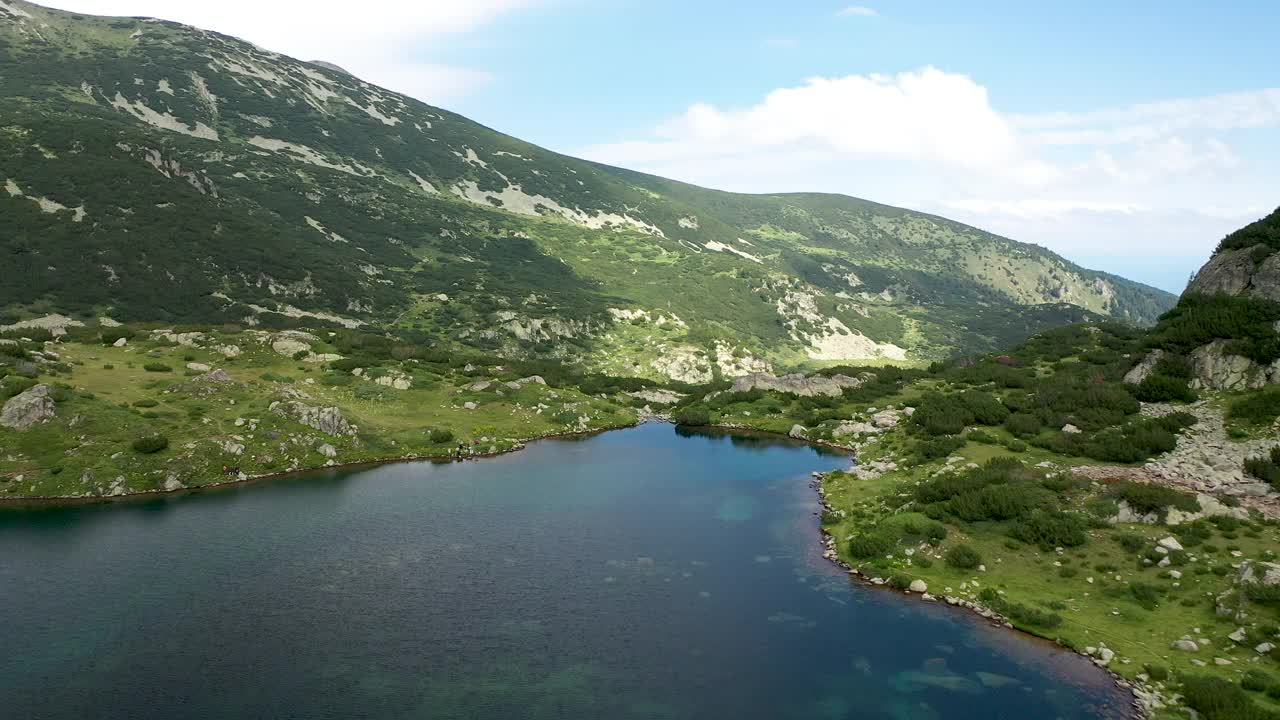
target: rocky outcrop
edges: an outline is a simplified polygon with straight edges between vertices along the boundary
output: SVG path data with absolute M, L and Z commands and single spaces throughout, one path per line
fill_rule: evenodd
M 358 427 L 349 424 L 338 407 L 316 408 L 297 401 L 289 402 L 273 403 L 271 409 L 276 413 L 292 419 L 302 424 L 333 436 L 354 436 L 358 434 Z
M 217 369 L 197 379 L 200 381 L 218 384 L 228 383 L 232 381 L 231 377 L 224 369 Z
M 1224 251 L 1215 255 L 1194 277 L 1186 290 L 1186 294 L 1212 295 L 1221 294 L 1252 297 L 1280 302 L 1280 253 L 1274 253 L 1265 244 L 1252 247 Z M 1257 257 L 1266 257 L 1260 262 L 1256 261 Z
M 55 416 L 56 410 L 56 403 L 50 395 L 49 385 L 39 384 L 8 400 L 0 411 L 0 426 L 21 431 Z
M 1162 350 L 1154 350 L 1149 353 L 1132 369 L 1125 375 L 1124 380 L 1125 384 L 1137 385 L 1142 383 L 1154 370 L 1161 360 L 1165 359 L 1166 353 Z
M 737 378 L 731 389 L 731 393 L 747 392 L 758 389 L 790 394 L 805 397 L 823 396 L 832 397 L 839 397 L 845 388 L 858 388 L 864 384 L 865 379 L 838 375 L 831 377 L 808 377 L 798 374 L 787 375 L 778 377 L 765 373 L 758 373 Z
M 659 389 L 645 389 L 647 390 L 634 391 L 626 394 L 632 397 L 651 403 L 661 405 L 668 405 L 675 404 L 681 400 L 686 396 L 672 391 Z
M 1191 384 L 1194 389 L 1227 390 L 1246 390 L 1262 388 L 1269 384 L 1280 383 L 1280 362 L 1267 365 L 1261 365 L 1246 357 L 1229 352 L 1229 341 L 1217 340 L 1193 351 L 1189 357 L 1193 373 Z

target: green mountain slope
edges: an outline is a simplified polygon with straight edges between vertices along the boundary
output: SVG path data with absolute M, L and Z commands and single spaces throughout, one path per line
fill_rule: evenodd
M 714 191 L 554 154 L 323 65 L 297 61 L 218 34 L 155 20 L 97 18 L 49 10 L 17 0 L 0 0 L 0 255 L 9 271 L 0 280 L 0 307 L 13 321 L 51 312 L 134 320 L 287 324 L 292 318 L 419 331 L 424 338 L 523 356 L 564 357 L 615 373 L 702 380 L 764 368 L 849 360 L 922 361 L 1005 345 L 1047 326 L 1107 316 L 1137 323 L 1150 323 L 1174 302 L 1167 293 L 1073 265 L 1052 253 L 936 217 L 840 196 L 816 195 L 745 196 Z

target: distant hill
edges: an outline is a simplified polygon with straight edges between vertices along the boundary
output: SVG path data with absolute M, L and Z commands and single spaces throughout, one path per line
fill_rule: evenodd
M 0 310 L 10 322 L 54 312 L 129 321 L 290 323 L 297 320 L 410 330 L 441 344 L 463 344 L 516 356 L 563 357 L 618 374 L 666 376 L 695 381 L 770 367 L 857 360 L 925 361 L 1004 346 L 1045 327 L 1103 317 L 1148 325 L 1175 303 L 1168 293 L 1069 263 L 1055 254 L 938 217 L 837 195 L 743 195 L 720 192 L 559 155 L 358 79 L 329 64 L 300 62 L 223 35 L 159 20 L 101 18 L 55 11 L 18 0 L 0 0 L 0 253 L 8 271 L 0 279 Z

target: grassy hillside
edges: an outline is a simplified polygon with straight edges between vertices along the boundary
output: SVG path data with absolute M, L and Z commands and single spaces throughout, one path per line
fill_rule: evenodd
M 215 33 L 155 20 L 99 18 L 54 11 L 17 0 L 5 0 L 0 11 L 0 255 L 13 271 L 0 278 L 0 319 L 12 322 L 53 312 L 126 321 L 287 323 L 299 316 L 336 325 L 408 329 L 448 346 L 467 346 L 519 357 L 557 357 L 634 375 L 700 381 L 762 367 L 861 361 L 922 362 L 1002 346 L 1051 325 L 1106 317 L 1149 324 L 1174 300 L 1160 291 L 1075 266 L 1050 253 L 936 217 L 840 196 L 810 195 L 746 196 L 717 192 L 558 155 L 324 66 L 300 62 Z

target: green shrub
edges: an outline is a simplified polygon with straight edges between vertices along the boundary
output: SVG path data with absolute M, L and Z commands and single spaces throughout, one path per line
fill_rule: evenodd
M 933 565 L 933 560 L 929 557 L 925 555 L 919 555 L 913 558 L 913 562 L 915 565 L 925 569 L 931 568 Z
M 1197 512 L 1201 510 L 1198 500 L 1193 496 L 1163 486 L 1129 481 L 1113 484 L 1107 494 L 1118 502 L 1125 501 L 1133 511 L 1141 515 L 1152 513 L 1162 513 L 1171 507 L 1187 512 Z
M 120 339 L 131 340 L 137 335 L 130 329 L 124 326 L 115 328 L 102 328 L 100 332 L 101 342 L 105 345 L 112 345 Z
M 1280 389 L 1273 388 L 1261 391 L 1235 401 L 1230 404 L 1227 415 L 1231 419 L 1243 421 L 1256 425 L 1269 424 L 1280 417 Z
M 1280 482 L 1280 447 L 1272 449 L 1268 456 L 1264 457 L 1247 458 L 1244 462 L 1244 470 L 1247 475 L 1272 485 L 1279 486 Z
M 692 427 L 703 427 L 711 425 L 711 416 L 709 411 L 706 407 L 691 406 L 682 409 L 676 413 L 673 419 L 676 425 Z
M 895 573 L 888 578 L 887 582 L 888 586 L 900 591 L 906 591 L 912 583 L 912 579 L 907 575 L 899 573 Z
M 1280 715 L 1256 705 L 1242 688 L 1224 679 L 1216 677 L 1192 676 L 1182 678 L 1182 690 L 1184 702 L 1188 707 L 1196 711 L 1203 720 L 1276 720 Z
M 966 442 L 962 437 L 937 437 L 919 441 L 914 446 L 914 451 L 911 459 L 913 464 L 920 464 L 947 457 L 965 446 Z
M 960 569 L 971 570 L 976 568 L 983 563 L 982 555 L 976 550 L 967 544 L 958 544 L 949 549 L 945 555 L 945 561 L 947 565 L 953 568 Z
M 169 440 L 163 435 L 156 434 L 138 438 L 132 444 L 132 448 L 137 452 L 143 454 L 152 454 L 157 453 L 165 449 L 169 446 Z
M 1259 692 L 1265 691 L 1277 684 L 1274 677 L 1262 671 L 1255 669 L 1249 669 L 1244 675 L 1241 681 L 1241 685 L 1245 690 Z
M 1028 449 L 1028 445 L 1021 440 L 1014 438 L 1015 439 L 1010 439 L 1004 443 L 1005 447 L 1012 452 L 1017 453 L 1025 453 Z
M 1059 568 L 1058 575 L 1063 578 L 1070 578 L 1075 577 L 1078 573 L 1078 569 L 1071 567 L 1064 566 Z
M 148 398 L 139 400 L 133 403 L 134 408 L 153 408 L 159 405 L 158 401 Z
M 867 559 L 884 556 L 890 552 L 896 544 L 894 539 L 884 534 L 873 532 L 856 536 L 849 541 L 849 552 L 852 557 L 860 559 Z
M 1163 595 L 1163 589 L 1157 586 L 1152 584 L 1135 581 L 1130 583 L 1129 588 L 1129 592 L 1131 596 L 1140 606 L 1149 611 L 1157 608 Z
M 1029 516 L 1014 524 L 1008 531 L 1011 536 L 1023 542 L 1038 545 L 1043 551 L 1058 547 L 1076 547 L 1087 543 L 1087 523 L 1081 515 L 1056 510 L 1038 509 Z
M 1062 617 L 1054 613 L 1045 612 L 1032 607 L 1005 600 L 995 589 L 987 587 L 979 593 L 979 599 L 991 609 L 1006 616 L 1014 622 L 1026 625 L 1032 625 L 1047 629 L 1053 629 L 1059 627 L 1063 621 Z
M 1196 391 L 1190 388 L 1188 380 L 1163 374 L 1151 374 L 1143 382 L 1132 389 L 1134 396 L 1141 401 L 1150 403 L 1176 401 L 1189 403 L 1199 399 Z
M 163 363 L 151 362 L 153 363 L 147 363 L 143 366 L 145 371 L 157 373 L 172 372 L 172 367 Z
M 431 428 L 428 433 L 429 440 L 434 444 L 443 444 L 452 442 L 455 438 L 454 434 L 451 430 L 443 428 Z
M 1009 416 L 1004 423 L 1004 427 L 1011 433 L 1020 437 L 1030 437 L 1039 434 L 1043 426 L 1043 424 L 1038 416 L 1030 413 L 1016 413 Z
M 1144 670 L 1151 680 L 1161 682 L 1168 680 L 1170 674 L 1167 668 L 1163 666 L 1148 664 L 1144 666 Z

